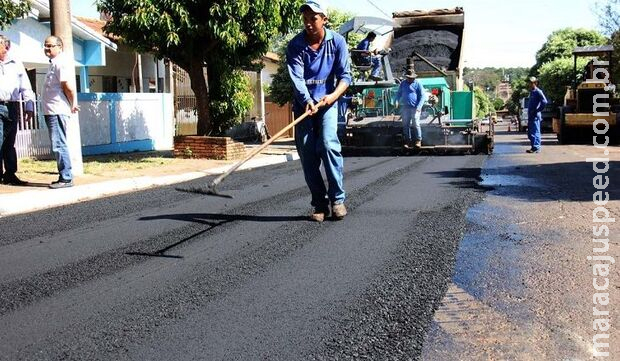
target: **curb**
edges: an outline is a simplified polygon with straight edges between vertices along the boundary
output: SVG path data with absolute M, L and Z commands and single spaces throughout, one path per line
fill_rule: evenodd
M 74 186 L 70 188 L 61 189 L 31 190 L 22 192 L 0 195 L 0 217 L 19 214 L 71 204 L 119 194 L 146 189 L 152 187 L 169 185 L 191 180 L 202 177 L 224 173 L 232 167 L 235 163 L 201 171 L 157 177 L 145 176 Z M 300 156 L 295 152 L 278 155 L 264 155 L 259 158 L 252 159 L 241 166 L 239 170 L 256 168 L 298 160 Z

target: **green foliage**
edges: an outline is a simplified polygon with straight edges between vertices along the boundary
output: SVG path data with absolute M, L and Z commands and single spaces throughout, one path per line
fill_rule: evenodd
M 526 80 L 526 76 L 519 78 L 517 78 L 511 82 L 511 86 L 513 90 L 513 92 L 510 99 L 506 102 L 506 107 L 512 115 L 519 115 L 519 106 L 520 106 L 519 102 L 522 97 L 527 97 L 529 93 L 528 86 Z
M 597 3 L 598 14 L 600 23 L 604 33 L 610 37 L 610 43 L 614 46 L 612 70 L 617 83 L 620 79 L 620 0 L 606 0 L 605 3 Z
M 26 14 L 30 11 L 31 7 L 30 2 L 26 0 L 19 0 L 18 4 L 11 0 L 0 0 L 0 29 L 4 29 L 8 27 L 14 19 L 22 16 Z
M 300 16 L 298 16 L 298 22 L 294 23 L 298 26 L 292 30 L 285 36 L 274 39 L 271 49 L 279 55 L 280 59 L 278 66 L 277 73 L 273 76 L 272 83 L 268 95 L 271 101 L 275 102 L 281 106 L 289 102 L 293 102 L 293 91 L 292 82 L 290 78 L 286 64 L 286 48 L 289 41 L 296 35 L 303 30 L 303 27 Z M 332 8 L 328 8 L 329 28 L 337 31 L 340 26 L 345 22 L 351 19 L 354 15 Z M 349 40 L 349 46 L 355 46 L 351 44 L 354 38 Z M 363 35 L 358 35 L 359 40 L 363 39 Z
M 157 57 L 170 59 L 189 73 L 193 90 L 197 97 L 197 108 L 199 119 L 198 129 L 200 134 L 209 134 L 223 127 L 230 119 L 220 119 L 220 115 L 230 113 L 219 108 L 214 113 L 218 116 L 212 119 L 209 106 L 232 100 L 238 89 L 232 86 L 224 87 L 233 94 L 217 93 L 212 100 L 210 96 L 211 91 L 220 87 L 219 82 L 230 76 L 234 78 L 233 70 L 254 67 L 256 62 L 268 50 L 269 42 L 280 34 L 288 33 L 295 19 L 299 17 L 298 9 L 303 0 L 201 0 L 183 1 L 161 0 L 97 0 L 98 9 L 109 14 L 113 18 L 105 27 L 106 32 L 120 37 L 124 43 L 138 51 L 154 53 Z M 209 87 L 205 86 L 201 68 L 205 66 L 209 69 L 208 79 Z M 212 74 L 212 69 L 216 69 L 222 73 Z M 237 106 L 231 105 L 231 109 Z
M 493 105 L 488 97 L 484 91 L 478 86 L 474 86 L 474 111 L 477 118 L 481 118 L 485 117 L 494 112 Z
M 237 70 L 232 70 L 223 80 L 219 85 L 218 93 L 226 94 L 229 98 L 224 100 L 218 99 L 211 100 L 211 108 L 213 119 L 222 119 L 217 125 L 219 127 L 213 131 L 217 134 L 223 134 L 229 128 L 239 123 L 243 117 L 253 106 L 253 95 L 250 80 L 243 71 Z
M 557 104 L 562 104 L 566 91 L 566 87 L 572 85 L 573 81 L 582 82 L 581 74 L 574 75 L 574 63 L 572 58 L 559 58 L 544 64 L 539 70 L 539 86 L 543 91 L 548 100 Z M 577 58 L 577 69 L 583 69 L 589 60 L 585 58 Z
M 614 51 L 612 56 L 613 60 L 612 66 L 612 70 L 616 84 L 620 81 L 620 29 L 619 29 L 611 35 L 611 43 L 614 47 Z
M 503 109 L 505 104 L 503 100 L 499 98 L 494 98 L 492 101 L 492 103 L 493 109 L 497 111 Z
M 281 49 L 278 53 L 280 60 L 278 64 L 278 68 L 272 79 L 272 83 L 268 95 L 270 100 L 282 106 L 289 102 L 292 102 L 293 98 L 293 87 L 291 79 L 289 75 L 286 63 L 285 49 Z
M 536 63 L 532 69 L 532 74 L 536 75 L 543 64 L 551 62 L 556 59 L 572 57 L 572 50 L 576 47 L 591 45 L 603 45 L 607 43 L 607 39 L 602 35 L 596 31 L 592 30 L 580 29 L 567 28 L 554 31 L 548 38 L 536 55 Z

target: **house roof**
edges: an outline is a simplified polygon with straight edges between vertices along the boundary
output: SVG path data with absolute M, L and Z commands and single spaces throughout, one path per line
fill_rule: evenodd
M 117 45 L 112 41 L 103 35 L 103 33 L 98 31 L 81 21 L 84 18 L 79 18 L 72 16 L 71 23 L 72 21 L 72 31 L 75 36 L 87 40 L 92 40 L 97 41 L 103 44 L 107 47 L 113 50 L 117 50 Z M 32 14 L 40 21 L 51 18 L 49 3 L 48 1 L 36 0 L 30 0 L 32 7 Z
M 268 51 L 267 53 L 263 55 L 263 61 L 267 60 L 271 61 L 275 63 L 279 62 L 280 58 L 276 53 Z

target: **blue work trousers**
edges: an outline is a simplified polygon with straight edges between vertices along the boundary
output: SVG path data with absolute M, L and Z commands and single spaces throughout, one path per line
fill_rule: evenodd
M 311 202 L 312 206 L 319 208 L 328 206 L 329 202 L 336 204 L 345 202 L 345 193 L 343 183 L 343 158 L 341 152 L 341 145 L 337 135 L 337 106 L 333 105 L 327 109 L 323 108 L 316 114 L 301 121 L 295 128 L 295 136 L 296 146 L 304 173 L 305 180 L 310 190 L 312 198 Z M 324 167 L 327 178 L 328 188 L 327 190 L 320 170 L 321 162 Z M 302 114 L 297 112 L 296 117 Z
M 372 56 L 372 61 L 371 59 L 372 64 L 371 75 L 373 77 L 379 78 L 381 73 L 381 61 L 380 57 L 376 56 Z
M 72 166 L 67 141 L 67 123 L 70 119 L 70 116 L 66 115 L 45 115 L 45 121 L 48 128 L 51 144 L 52 151 L 56 158 L 60 181 L 72 181 Z
M 412 138 L 412 132 L 411 130 L 413 126 L 415 136 L 415 141 L 422 141 L 422 135 L 420 123 L 420 117 L 421 113 L 416 111 L 416 108 L 404 105 L 401 112 L 402 119 L 403 131 L 404 142 L 407 143 L 411 142 Z
M 528 115 L 528 137 L 530 141 L 532 150 L 539 150 L 541 147 L 541 122 L 542 118 L 540 113 L 534 115 Z
M 15 144 L 18 127 L 19 115 L 19 107 L 17 103 L 10 103 L 6 105 L 0 105 L 0 115 L 1 121 L 0 130 L 2 135 L 2 139 L 0 142 L 0 177 L 13 177 L 17 171 L 17 158 Z

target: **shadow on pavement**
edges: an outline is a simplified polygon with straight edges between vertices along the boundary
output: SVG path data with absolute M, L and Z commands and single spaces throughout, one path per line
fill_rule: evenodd
M 459 179 L 448 183 L 459 188 L 493 190 L 497 195 L 516 198 L 529 201 L 542 201 L 557 200 L 581 202 L 592 202 L 594 192 L 598 191 L 593 184 L 593 178 L 598 174 L 593 171 L 591 162 L 577 162 L 546 164 L 522 165 L 485 169 L 482 175 L 477 168 L 462 168 L 455 171 L 430 173 L 443 178 Z M 608 177 L 608 183 L 606 188 L 601 191 L 609 193 L 609 200 L 620 200 L 620 182 L 616 181 L 620 178 L 620 161 L 609 161 L 609 171 L 602 175 Z M 602 163 L 599 163 L 599 168 L 603 167 Z
M 220 225 L 223 222 L 243 221 L 262 222 L 280 222 L 303 221 L 308 221 L 308 216 L 265 216 L 243 215 L 209 213 L 189 213 L 187 214 L 174 214 L 144 217 L 138 219 L 143 221 L 166 219 L 175 220 L 198 223 L 214 226 Z

